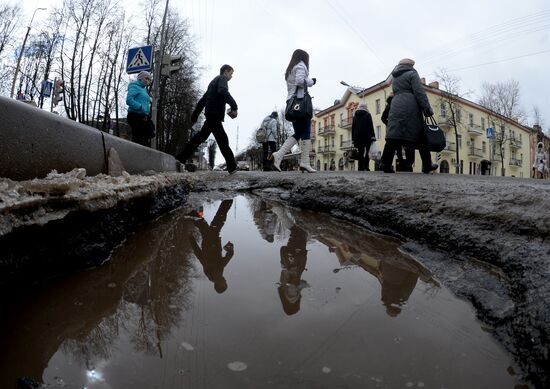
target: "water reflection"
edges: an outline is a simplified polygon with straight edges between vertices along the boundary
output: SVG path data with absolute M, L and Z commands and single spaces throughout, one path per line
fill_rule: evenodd
M 132 236 L 113 255 L 112 260 L 102 267 L 62 279 L 20 301 L 17 308 L 7 309 L 1 325 L 0 387 L 12 387 L 17 377 L 28 376 L 54 386 L 100 388 L 317 388 L 412 387 L 509 387 L 514 380 L 505 373 L 510 360 L 477 324 L 469 306 L 455 300 L 444 288 L 439 289 L 429 272 L 417 262 L 399 251 L 399 241 L 365 233 L 353 226 L 321 215 L 288 208 L 274 202 L 240 196 L 230 199 L 193 198 L 194 204 L 164 217 Z
M 229 241 L 223 246 L 224 255 L 222 251 L 222 244 L 220 232 L 225 223 L 229 211 L 233 203 L 233 200 L 223 200 L 220 204 L 216 213 L 210 225 L 205 221 L 201 212 L 198 213 L 196 218 L 193 223 L 198 229 L 200 233 L 202 241 L 200 247 L 194 237 L 190 236 L 190 241 L 195 257 L 199 260 L 202 265 L 204 273 L 209 280 L 213 282 L 216 292 L 223 293 L 227 288 L 227 282 L 223 275 L 224 269 L 232 258 L 234 254 L 233 242 Z
M 165 224 L 157 224 L 144 228 L 138 235 L 130 237 L 120 252 L 113 255 L 117 258 L 98 268 L 59 280 L 18 302 L 17 307 L 11 307 L 1 325 L 0 331 L 3 350 L 0 354 L 0 387 L 13 387 L 14 377 L 26 376 L 40 381 L 43 372 L 53 355 L 60 349 L 86 370 L 91 378 L 99 376 L 95 366 L 99 361 L 111 358 L 114 350 L 113 346 L 121 333 L 127 333 L 133 349 L 151 355 L 163 356 L 162 342 L 173 327 L 178 324 L 181 311 L 188 306 L 188 295 L 194 272 L 189 258 L 191 251 L 188 243 L 175 237 L 189 234 L 191 225 L 183 222 L 184 216 L 169 215 L 173 222 L 168 229 Z
M 289 315 L 295 314 L 300 308 L 301 290 L 309 285 L 300 278 L 306 267 L 307 255 L 306 246 L 309 234 L 311 240 L 316 240 L 328 247 L 329 252 L 334 253 L 339 263 L 339 267 L 334 269 L 334 273 L 359 267 L 371 274 L 380 282 L 381 301 L 390 317 L 399 315 L 414 290 L 419 278 L 425 283 L 438 288 L 438 283 L 432 278 L 430 272 L 418 262 L 399 251 L 399 241 L 375 235 L 357 234 L 357 228 L 345 223 L 319 223 L 317 214 L 302 212 L 291 213 L 289 209 L 275 202 L 256 200 L 252 206 L 254 220 L 260 234 L 267 242 L 274 242 L 274 237 L 278 235 L 280 240 L 284 240 L 285 231 L 291 232 L 287 245 L 281 247 L 281 263 L 282 267 L 279 292 L 284 311 Z
M 301 290 L 309 285 L 302 278 L 302 274 L 306 268 L 307 256 L 306 243 L 307 245 L 307 232 L 295 225 L 290 228 L 290 234 L 287 245 L 280 247 L 281 267 L 280 284 L 278 291 L 284 311 L 287 315 L 292 315 L 299 311 L 300 307 L 301 294 Z

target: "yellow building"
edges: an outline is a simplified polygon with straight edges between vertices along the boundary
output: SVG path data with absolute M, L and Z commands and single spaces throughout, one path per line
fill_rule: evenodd
M 458 170 L 462 174 L 502 175 L 502 168 L 505 176 L 530 177 L 531 163 L 529 138 L 532 130 L 511 119 L 499 115 L 463 98 L 454 98 L 455 114 L 458 136 L 457 143 L 453 122 L 450 118 L 449 105 L 445 103 L 445 94 L 439 89 L 438 82 L 424 86 L 438 123 L 445 133 L 447 140 L 447 147 L 440 153 L 432 153 L 432 160 L 440 165 L 438 173 L 454 173 Z M 316 113 L 312 121 L 312 139 L 314 154 L 313 166 L 318 170 L 334 170 L 349 171 L 357 169 L 356 162 L 347 158 L 348 152 L 353 146 L 351 139 L 351 130 L 353 114 L 360 103 L 366 103 L 371 114 L 379 148 L 384 149 L 386 129 L 381 119 L 386 99 L 391 92 L 391 84 L 392 80 L 391 76 L 386 80 L 355 94 L 353 88 L 348 88 L 340 100 L 335 101 L 334 105 Z M 421 162 L 417 151 L 414 172 L 421 172 Z M 487 128 L 492 128 L 493 138 L 487 138 Z M 375 170 L 375 163 L 371 160 L 369 166 L 371 170 Z M 457 146 L 459 154 L 457 159 Z

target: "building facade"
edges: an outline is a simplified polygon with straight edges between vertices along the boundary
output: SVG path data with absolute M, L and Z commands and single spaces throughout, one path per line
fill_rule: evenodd
M 501 175 L 519 177 L 530 177 L 531 169 L 531 135 L 533 130 L 512 119 L 503 117 L 468 100 L 454 96 L 453 115 L 451 115 L 445 92 L 440 90 L 437 81 L 428 85 L 422 80 L 439 126 L 444 130 L 447 141 L 447 147 L 440 153 L 432 153 L 432 160 L 440 165 L 437 173 L 455 173 L 475 175 Z M 386 129 L 381 120 L 387 97 L 391 94 L 391 76 L 386 80 L 356 94 L 351 87 L 332 106 L 317 112 L 312 119 L 312 140 L 314 136 L 313 166 L 320 171 L 331 170 L 352 171 L 357 169 L 356 162 L 348 158 L 349 152 L 353 145 L 351 139 L 351 129 L 354 112 L 361 103 L 366 104 L 371 115 L 379 148 L 384 149 Z M 417 151 L 414 172 L 421 172 L 421 161 Z M 370 160 L 369 169 L 375 170 L 375 162 Z M 455 123 L 458 137 L 455 133 Z

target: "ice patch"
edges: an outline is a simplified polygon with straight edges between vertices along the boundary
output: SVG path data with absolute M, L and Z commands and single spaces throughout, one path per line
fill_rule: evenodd
M 190 344 L 186 342 L 182 342 L 181 345 L 185 350 L 189 351 L 193 351 L 194 349 L 194 347 Z
M 235 362 L 231 362 L 227 365 L 230 370 L 235 371 L 243 371 L 247 369 L 247 367 L 246 363 L 238 361 L 233 361 Z

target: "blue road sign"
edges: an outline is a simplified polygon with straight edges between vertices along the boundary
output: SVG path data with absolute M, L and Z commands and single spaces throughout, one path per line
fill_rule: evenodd
M 50 97 L 53 87 L 53 83 L 50 81 L 43 81 L 42 83 L 42 87 L 41 92 L 42 96 L 46 97 Z
M 137 73 L 141 71 L 147 71 L 151 70 L 152 66 L 152 55 L 153 53 L 152 46 L 145 46 L 141 47 L 132 48 L 128 50 L 127 67 L 126 71 L 128 74 Z
M 493 128 L 489 127 L 490 128 L 486 128 L 486 137 L 490 139 L 491 138 L 493 138 Z

